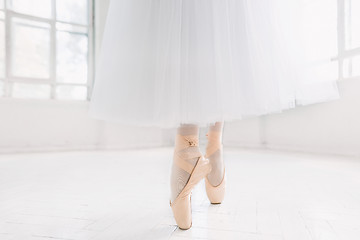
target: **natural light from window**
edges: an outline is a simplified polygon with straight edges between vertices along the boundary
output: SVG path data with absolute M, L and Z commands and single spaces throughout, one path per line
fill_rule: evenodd
M 92 50 L 93 42 L 91 38 L 92 34 L 92 1 L 88 0 L 4 0 L 0 0 L 0 96 L 5 97 L 42 99 L 73 100 L 88 100 L 92 74 Z

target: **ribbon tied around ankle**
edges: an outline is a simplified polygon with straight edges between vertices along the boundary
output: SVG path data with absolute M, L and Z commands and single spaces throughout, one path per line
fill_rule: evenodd
M 198 136 L 196 135 L 186 135 L 188 136 L 177 135 L 174 154 L 174 162 L 177 166 L 181 168 L 190 174 L 192 174 L 191 173 L 193 169 L 195 167 L 186 160 L 194 158 L 202 156 L 200 151 L 199 151 L 197 147 L 199 144 Z
M 185 138 L 188 142 L 190 144 L 188 145 L 192 147 L 200 145 L 199 144 L 198 139 L 196 138 L 186 138 L 185 136 Z
M 206 150 L 206 157 L 208 157 L 210 156 L 218 150 L 222 150 L 223 146 L 221 140 L 222 133 L 220 132 L 211 132 L 211 134 L 210 135 L 209 132 L 206 135 L 206 136 L 208 140 L 208 144 Z

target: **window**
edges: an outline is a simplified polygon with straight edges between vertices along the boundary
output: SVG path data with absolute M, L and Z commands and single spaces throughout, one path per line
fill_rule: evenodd
M 339 29 L 338 34 L 338 50 L 339 50 L 337 59 L 339 62 L 339 79 L 356 78 L 360 78 L 360 0 L 338 0 L 338 15 L 339 13 L 338 22 Z
M 93 21 L 92 0 L 0 0 L 0 96 L 6 97 L 69 100 L 88 100 L 92 81 L 93 57 Z

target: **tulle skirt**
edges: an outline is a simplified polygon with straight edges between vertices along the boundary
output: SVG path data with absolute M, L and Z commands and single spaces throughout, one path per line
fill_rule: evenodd
M 300 105 L 304 105 L 332 100 L 339 97 L 335 79 L 318 75 L 317 66 L 307 61 L 301 34 L 297 27 L 300 17 L 295 15 L 298 10 L 293 1 L 265 0 L 112 0 L 110 4 L 99 59 L 97 63 L 95 81 L 90 104 L 89 113 L 94 118 L 141 126 L 175 127 L 183 123 L 191 123 L 205 126 L 217 121 L 228 121 L 278 112 Z

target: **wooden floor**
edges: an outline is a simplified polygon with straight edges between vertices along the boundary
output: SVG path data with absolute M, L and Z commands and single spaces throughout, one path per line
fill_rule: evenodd
M 360 240 L 360 159 L 328 156 L 265 151 L 225 149 L 225 157 L 228 181 L 226 198 L 222 205 L 211 205 L 207 199 L 203 181 L 194 189 L 192 197 L 193 227 L 187 231 L 180 230 L 175 225 L 169 205 L 169 171 L 173 149 L 167 148 L 133 151 L 96 151 L 40 153 L 0 155 L 0 240 L 52 240 L 61 239 L 72 240 L 169 239 L 176 240 L 194 239 L 281 240 Z

